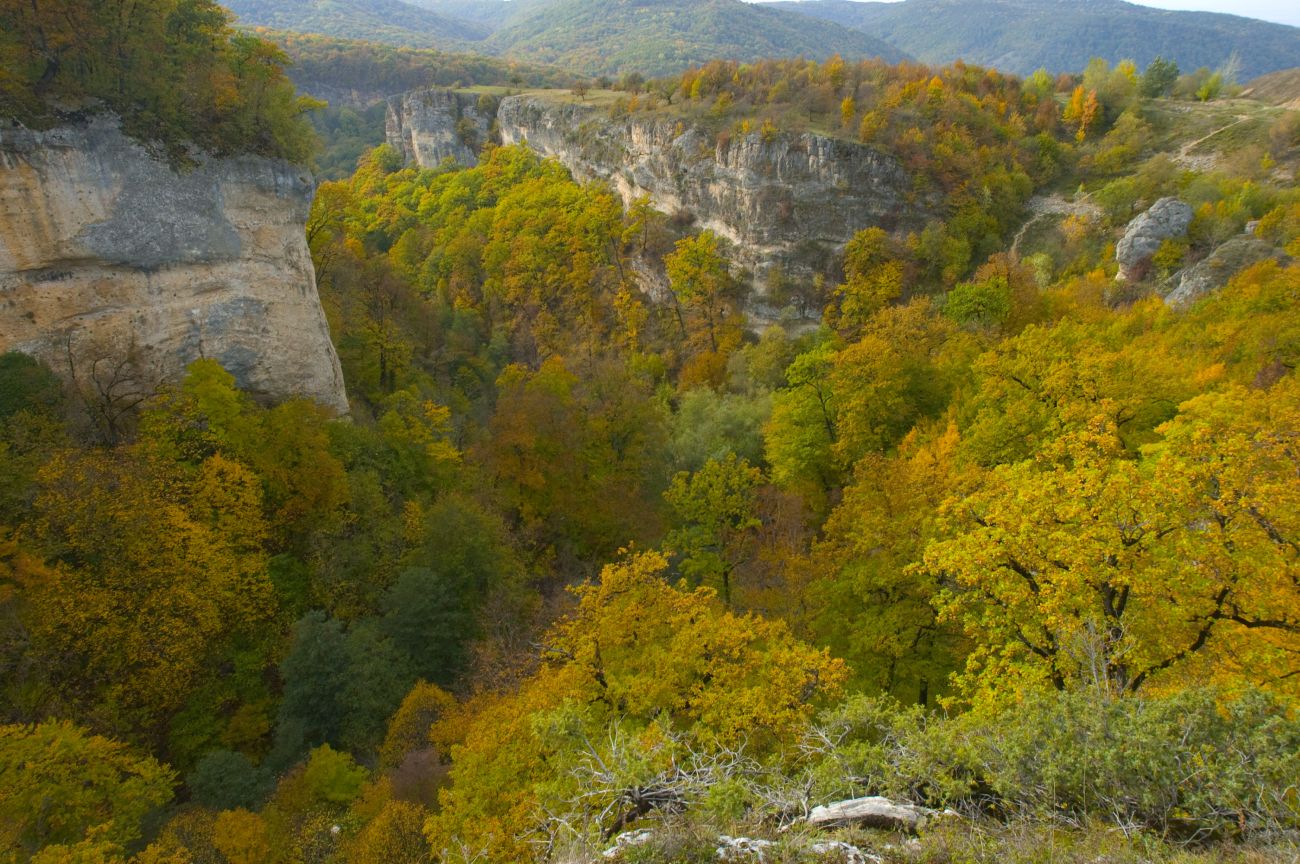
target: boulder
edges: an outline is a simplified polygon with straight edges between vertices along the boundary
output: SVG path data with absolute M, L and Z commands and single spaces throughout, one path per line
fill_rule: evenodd
M 938 813 L 930 809 L 907 804 L 899 804 L 883 797 L 873 796 L 842 801 L 814 808 L 807 819 L 809 825 L 818 828 L 835 828 L 853 825 L 878 829 L 916 831 L 923 826 Z
M 1192 207 L 1174 197 L 1165 197 L 1158 200 L 1146 211 L 1130 222 L 1116 248 L 1116 258 L 1120 266 L 1117 279 L 1130 280 L 1138 269 L 1149 261 L 1166 239 L 1180 238 L 1185 236 L 1193 217 Z
M 1284 253 L 1267 243 L 1249 235 L 1243 235 L 1232 239 L 1216 248 L 1209 256 L 1182 271 L 1177 287 L 1165 297 L 1166 305 L 1176 309 L 1185 309 L 1200 299 L 1219 289 L 1240 271 L 1256 263 L 1271 258 L 1283 263 L 1289 260 Z

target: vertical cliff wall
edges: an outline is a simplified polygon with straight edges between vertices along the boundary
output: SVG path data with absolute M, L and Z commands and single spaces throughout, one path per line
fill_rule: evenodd
M 647 195 L 656 209 L 673 216 L 677 223 L 711 230 L 733 243 L 732 259 L 749 273 L 760 296 L 769 270 L 779 264 L 787 275 L 808 279 L 818 272 L 836 280 L 843 246 L 859 230 L 877 225 L 891 231 L 921 228 L 938 203 L 918 198 L 911 191 L 911 179 L 895 157 L 869 145 L 815 134 L 719 135 L 675 118 L 641 113 L 612 119 L 604 109 L 541 95 L 523 94 L 502 99 L 494 117 L 502 144 L 526 143 L 541 154 L 559 159 L 578 179 L 610 182 L 627 204 Z M 388 139 L 418 165 L 431 167 L 450 154 L 465 164 L 475 164 L 454 148 L 467 95 L 433 89 L 409 93 L 389 101 Z
M 489 139 L 493 118 L 491 111 L 480 108 L 478 97 L 439 88 L 411 91 L 387 99 L 386 138 L 388 144 L 404 154 L 406 159 L 423 167 L 435 167 L 448 157 L 468 167 L 476 166 L 478 153 Z
M 307 172 L 286 162 L 256 157 L 206 160 L 180 172 L 122 135 L 114 118 L 100 117 L 84 123 L 38 132 L 5 121 L 0 128 L 0 351 L 19 350 L 42 358 L 61 374 L 91 375 L 93 364 L 126 358 L 156 381 L 175 380 L 189 363 L 201 356 L 216 359 L 251 393 L 268 401 L 305 395 L 341 413 L 348 410 L 342 375 L 318 296 L 304 229 L 314 191 Z
M 844 140 L 811 134 L 717 135 L 673 119 L 631 115 L 617 120 L 585 106 L 518 95 L 502 101 L 497 118 L 503 144 L 525 142 L 540 153 L 557 158 L 579 179 L 609 181 L 627 203 L 647 195 L 656 209 L 714 232 L 733 243 L 735 261 L 758 277 L 775 263 L 792 273 L 828 272 L 845 243 L 858 231 L 871 225 L 892 229 L 920 223 L 921 210 L 908 197 L 909 177 L 895 158 L 877 149 Z

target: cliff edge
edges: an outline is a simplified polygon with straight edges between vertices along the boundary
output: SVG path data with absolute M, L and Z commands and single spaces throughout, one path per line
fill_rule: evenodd
M 306 171 L 285 161 L 259 157 L 200 159 L 196 166 L 179 171 L 122 134 L 115 117 L 102 115 L 81 123 L 36 132 L 6 120 L 0 128 L 0 352 L 15 350 L 37 356 L 64 376 L 90 376 L 99 362 L 126 359 L 155 383 L 177 379 L 189 363 L 204 356 L 221 362 L 242 387 L 264 402 L 306 396 L 342 414 L 349 410 L 342 375 L 319 298 L 304 229 L 315 187 Z
M 909 174 L 891 153 L 853 141 L 811 133 L 717 134 L 685 120 L 651 114 L 633 114 L 615 118 L 602 108 L 526 93 L 501 99 L 494 118 L 502 144 L 524 143 L 542 155 L 558 159 L 578 180 L 608 182 L 628 205 L 643 195 L 678 224 L 711 230 L 732 243 L 732 260 L 749 273 L 760 304 L 768 270 L 777 265 L 788 275 L 809 278 L 817 274 L 838 280 L 841 250 L 857 231 L 873 226 L 892 231 L 920 229 L 939 206 L 935 200 L 917 200 Z M 434 89 L 409 93 L 389 101 L 388 139 L 421 167 L 433 167 L 448 154 L 471 166 L 473 161 L 450 152 L 457 122 L 463 130 L 468 125 L 449 108 L 465 95 Z M 411 141 L 444 142 L 442 147 L 410 145 Z

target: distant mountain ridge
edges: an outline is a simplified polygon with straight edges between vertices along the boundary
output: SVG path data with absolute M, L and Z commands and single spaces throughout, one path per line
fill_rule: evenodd
M 446 16 L 401 0 L 221 0 L 236 16 L 240 25 L 323 35 L 348 39 L 360 39 L 405 47 L 451 50 L 485 39 L 491 28 L 481 23 Z
M 1300 28 L 1218 13 L 1161 10 L 1116 0 L 905 0 L 893 3 L 846 0 L 785 0 L 771 5 L 857 29 L 884 40 L 926 63 L 944 64 L 958 59 L 1023 75 L 1042 67 L 1054 72 L 1081 70 L 1095 55 L 1113 61 L 1129 58 L 1144 66 L 1157 55 L 1176 61 L 1183 71 L 1221 66 L 1235 55 L 1240 64 L 1239 78 L 1243 81 L 1279 69 L 1300 65 Z
M 855 0 L 783 0 L 767 4 L 736 0 L 226 0 L 242 25 L 447 51 L 484 53 L 509 59 L 558 65 L 580 75 L 612 75 L 633 71 L 652 76 L 668 74 L 715 59 L 755 60 L 767 57 L 881 57 L 891 62 L 909 58 L 942 65 L 958 59 L 1022 75 L 1044 66 L 1052 72 L 1079 71 L 1096 55 L 1112 61 L 1131 59 L 1143 67 L 1158 55 L 1174 60 L 1183 71 L 1221 67 L 1235 57 L 1240 81 L 1300 64 L 1300 28 L 1218 13 L 1166 11 L 1115 0 L 903 0 L 899 2 L 859 2 Z
M 828 21 L 776 8 L 729 0 L 482 0 L 302 0 L 225 0 L 241 25 L 378 42 L 397 46 L 483 53 L 529 62 L 555 64 L 578 74 L 616 74 L 630 70 L 653 76 L 673 73 L 713 59 L 755 60 L 767 57 L 807 56 L 820 59 L 839 53 L 847 58 L 880 57 L 892 62 L 906 59 L 906 53 L 866 33 Z
M 732 0 L 561 0 L 538 8 L 492 34 L 486 43 L 495 53 L 536 62 L 554 64 L 602 75 L 633 70 L 649 75 L 664 75 L 714 59 L 752 60 L 803 55 L 820 60 L 837 53 L 847 57 L 881 57 L 893 63 L 907 56 L 888 43 L 850 28 L 769 7 Z

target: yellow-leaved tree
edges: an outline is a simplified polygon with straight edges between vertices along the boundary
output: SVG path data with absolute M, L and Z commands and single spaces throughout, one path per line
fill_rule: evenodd
M 260 482 L 246 467 L 215 453 L 188 475 L 129 450 L 58 453 L 41 471 L 35 536 L 52 559 L 48 578 L 32 586 L 25 596 L 25 613 L 35 650 L 46 666 L 60 703 L 77 706 L 102 727 L 136 739 L 158 733 L 203 676 L 212 674 L 214 661 L 238 633 L 249 633 L 271 617 L 274 606 L 261 543 L 265 533 Z
M 983 689 L 1031 687 L 1047 683 L 1061 689 L 1080 679 L 1122 694 L 1213 677 L 1225 684 L 1248 683 L 1296 691 L 1294 672 L 1300 648 L 1300 383 L 1290 376 L 1266 390 L 1234 386 L 1187 401 L 1136 459 L 1125 447 L 1114 422 L 1115 406 L 1102 399 L 1098 415 L 1045 446 L 1032 458 L 991 469 L 977 493 L 948 499 L 943 509 L 948 538 L 928 546 L 922 572 L 954 584 L 939 600 L 944 617 L 959 622 L 977 645 L 967 670 L 968 684 Z
M 482 853 L 488 860 L 535 861 L 558 844 L 595 841 L 662 807 L 690 807 L 694 797 L 719 778 L 720 764 L 730 759 L 763 757 L 805 724 L 818 703 L 837 694 L 846 673 L 841 662 L 796 640 L 783 623 L 728 612 L 709 588 L 690 590 L 665 582 L 666 561 L 659 553 L 641 553 L 605 568 L 598 583 L 577 589 L 578 607 L 545 636 L 543 665 L 513 693 L 478 697 L 442 719 L 433 728 L 433 743 L 451 753 L 450 785 L 440 794 L 441 807 L 425 828 L 435 851 L 451 861 Z

